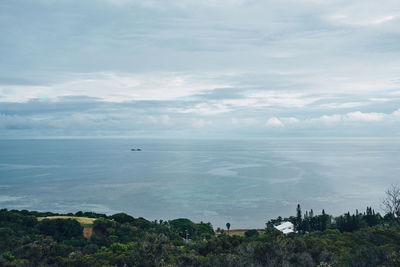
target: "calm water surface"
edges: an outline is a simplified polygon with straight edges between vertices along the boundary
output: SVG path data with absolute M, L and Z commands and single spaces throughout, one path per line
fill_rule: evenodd
M 323 208 L 329 213 L 337 215 L 345 212 L 372 206 L 378 211 L 386 188 L 396 182 L 400 182 L 400 139 L 316 139 L 284 139 L 256 141 L 197 141 L 189 140 L 89 139 L 85 140 L 0 140 L 0 207 L 61 212 L 92 211 L 110 214 L 122 211 L 137 217 L 141 216 L 150 219 L 168 219 L 184 217 L 197 221 L 211 221 L 216 228 L 230 222 L 233 228 L 262 228 L 267 220 L 274 217 L 294 215 L 297 203 L 301 203 L 303 210 L 312 208 L 316 214 Z M 142 152 L 131 152 L 130 148 L 142 147 Z

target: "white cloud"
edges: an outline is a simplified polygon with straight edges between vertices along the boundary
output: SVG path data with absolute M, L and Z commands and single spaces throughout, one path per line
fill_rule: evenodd
M 346 3 L 345 5 L 337 6 L 336 10 L 328 17 L 332 22 L 352 26 L 371 26 L 384 24 L 395 20 L 399 17 L 400 13 L 400 7 L 397 0 L 387 0 L 383 3 L 378 1 L 370 0 L 363 0 L 359 1 L 354 1 Z
M 351 112 L 345 115 L 344 120 L 364 121 L 378 121 L 383 120 L 386 115 L 387 114 L 371 112 L 369 113 L 363 113 L 359 111 L 355 111 L 357 112 Z
M 379 24 L 391 21 L 396 19 L 400 16 L 396 15 L 386 15 L 388 16 L 384 16 L 371 21 L 372 24 Z
M 296 108 L 303 107 L 312 103 L 320 99 L 317 97 L 310 97 L 303 93 L 287 92 L 268 91 L 264 92 L 251 93 L 248 97 L 254 101 L 255 100 L 257 101 L 251 105 L 258 107 L 273 106 L 279 106 L 283 107 Z
M 399 117 L 400 119 L 400 109 L 397 110 L 392 113 L 392 115 L 395 117 Z
M 362 106 L 367 104 L 368 103 L 358 102 L 346 102 L 342 103 L 336 102 L 330 102 L 332 103 L 328 103 L 319 105 L 319 107 L 324 108 L 334 109 L 351 108 Z M 372 99 L 371 101 L 373 101 Z
M 315 121 L 319 121 L 325 123 L 331 124 L 332 123 L 340 122 L 342 120 L 342 116 L 337 114 L 335 115 L 324 115 L 316 119 L 311 119 L 313 122 L 313 120 Z
M 0 91 L 1 101 L 6 102 L 25 102 L 31 99 L 57 99 L 58 97 L 73 96 L 81 96 L 98 98 L 104 101 L 111 102 L 121 102 L 147 100 L 172 100 L 211 90 L 218 88 L 228 88 L 231 86 L 226 83 L 218 83 L 206 80 L 208 78 L 198 79 L 192 78 L 194 77 L 170 73 L 126 75 L 113 73 L 93 73 L 74 75 L 70 76 L 71 81 L 45 86 L 24 86 L 20 85 L 16 86 L 0 86 Z
M 279 120 L 279 119 L 275 117 L 272 117 L 266 122 L 266 126 L 281 127 L 285 125 Z
M 215 102 L 206 103 L 202 103 L 196 104 L 192 107 L 186 108 L 174 108 L 170 109 L 171 112 L 184 113 L 193 113 L 201 115 L 214 115 L 224 113 L 231 111 L 231 109 L 225 105 L 214 101 Z
M 356 112 L 351 112 L 344 114 L 342 114 L 324 115 L 318 118 L 314 118 L 310 119 L 310 121 L 315 122 L 320 122 L 330 124 L 344 122 L 377 122 L 392 118 L 397 113 L 395 112 L 391 114 L 390 114 L 371 112 L 364 113 L 359 111 L 354 111 Z
M 352 15 L 345 15 L 343 14 L 341 15 L 338 14 L 336 15 L 331 16 L 331 20 L 337 22 L 344 24 L 350 25 L 361 26 L 366 26 L 377 25 L 389 22 L 395 20 L 399 18 L 399 15 L 389 15 L 370 17 L 356 17 Z
M 319 97 L 311 97 L 303 94 L 287 92 L 265 91 L 267 92 L 249 93 L 243 92 L 241 98 L 233 99 L 210 100 L 206 102 L 196 104 L 192 107 L 186 108 L 174 108 L 170 111 L 182 113 L 194 113 L 204 115 L 209 115 L 225 113 L 243 108 L 253 109 L 254 108 L 276 107 L 291 108 L 300 108 L 310 104 L 320 99 Z
M 243 97 L 244 98 L 238 99 L 230 99 L 222 100 L 221 102 L 223 105 L 235 107 L 244 107 L 253 106 L 257 104 L 257 99 L 251 99 Z

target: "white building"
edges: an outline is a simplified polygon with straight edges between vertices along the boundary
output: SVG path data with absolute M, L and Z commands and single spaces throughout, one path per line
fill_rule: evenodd
M 291 233 L 294 232 L 294 227 L 293 223 L 289 222 L 282 222 L 280 225 L 276 226 L 274 226 L 276 229 L 284 233 L 285 234 Z

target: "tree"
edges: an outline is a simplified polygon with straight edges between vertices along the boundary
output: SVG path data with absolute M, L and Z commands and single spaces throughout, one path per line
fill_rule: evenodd
M 318 217 L 320 217 L 320 228 L 319 230 L 323 231 L 327 229 L 327 227 L 329 220 L 329 216 L 326 214 L 324 208 L 322 211 L 322 215 Z
M 250 229 L 252 230 L 248 230 L 243 234 L 248 238 L 255 237 L 259 236 L 259 232 L 255 229 Z
M 178 233 L 181 237 L 186 238 L 186 234 L 188 234 L 192 239 L 197 233 L 196 234 L 197 230 L 196 224 L 189 220 L 190 219 L 181 218 L 179 219 L 177 219 L 169 221 L 171 228 L 172 229 Z
M 73 238 L 83 238 L 83 228 L 76 220 L 68 219 L 55 219 L 53 220 L 47 219 L 40 221 L 37 227 L 40 233 L 52 236 L 56 241 L 61 241 Z
M 200 224 L 196 224 L 197 232 L 198 236 L 202 238 L 209 238 L 216 235 L 215 234 L 215 233 L 211 224 L 212 223 L 205 223 L 201 222 Z
M 383 205 L 383 209 L 388 213 L 393 215 L 398 221 L 400 218 L 400 186 L 397 184 L 392 184 L 390 188 L 386 190 L 386 196 L 382 203 Z
M 122 224 L 127 223 L 131 223 L 135 221 L 135 219 L 131 216 L 125 213 L 119 213 L 112 215 L 110 218 L 115 221 Z
M 231 226 L 229 222 L 225 224 L 227 225 L 226 226 L 228 231 L 228 236 L 229 234 L 230 226 Z
M 301 230 L 302 216 L 302 214 L 300 204 L 298 204 L 297 207 L 296 211 L 297 211 L 296 217 L 296 221 L 295 226 L 296 230 Z

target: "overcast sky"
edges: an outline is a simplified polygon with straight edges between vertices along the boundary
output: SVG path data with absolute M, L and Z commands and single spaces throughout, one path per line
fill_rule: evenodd
M 289 136 L 293 137 L 400 136 L 400 0 L 334 0 L 168 0 L 0 0 L 0 137 L 101 136 L 220 138 L 255 138 Z

